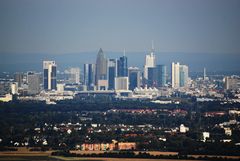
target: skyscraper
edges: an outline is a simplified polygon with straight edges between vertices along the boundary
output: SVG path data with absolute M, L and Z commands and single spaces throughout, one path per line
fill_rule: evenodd
M 179 77 L 180 81 L 180 87 L 186 87 L 188 84 L 188 66 L 184 65 L 180 65 L 180 71 L 179 69 L 180 77 L 179 75 L 180 79 Z
M 173 88 L 177 88 L 181 85 L 179 84 L 180 78 L 180 70 L 179 72 L 180 65 L 178 61 L 175 65 L 174 61 L 172 64 L 172 74 L 171 72 L 172 76 L 172 86 Z
M 128 68 L 129 78 L 129 88 L 130 90 L 134 90 L 135 88 L 139 88 L 140 86 L 140 72 L 139 68 L 135 67 L 130 67 Z
M 203 80 L 206 80 L 206 68 L 204 66 L 203 75 Z
M 167 69 L 165 65 L 158 65 L 156 66 L 157 72 L 156 70 L 157 78 L 157 85 L 158 87 L 162 87 L 166 86 L 167 82 Z
M 150 68 L 155 67 L 156 63 L 156 58 L 155 57 L 154 50 L 153 41 L 152 43 L 152 49 L 150 53 L 151 54 L 146 55 L 145 58 L 144 73 L 143 75 L 145 80 L 148 80 L 148 68 Z
M 147 79 L 148 83 L 148 86 L 151 87 L 157 87 L 157 68 L 155 67 L 148 67 L 148 81 Z
M 64 72 L 67 74 L 67 78 L 68 78 L 67 82 L 73 84 L 79 84 L 80 82 L 80 68 L 76 67 L 74 68 L 70 68 Z
M 105 54 L 104 54 L 102 49 L 100 47 L 100 49 L 97 56 L 96 65 L 96 85 L 98 86 L 99 84 L 99 80 L 107 80 L 107 60 Z
M 89 90 L 93 90 L 95 85 L 95 73 L 96 75 L 95 71 L 96 67 L 95 69 L 95 64 L 84 64 L 84 85 L 86 85 L 88 89 Z
M 57 81 L 56 78 L 56 66 L 57 66 L 55 62 L 56 61 L 43 61 L 43 85 L 45 90 L 56 90 Z
M 108 89 L 110 90 L 114 90 L 115 86 L 115 78 L 117 75 L 117 60 L 115 59 L 109 59 L 108 64 Z
M 14 81 L 18 83 L 18 87 L 21 87 L 23 83 L 23 73 L 15 73 L 14 76 Z
M 128 75 L 128 65 L 127 58 L 124 54 L 124 56 L 120 57 L 117 64 L 117 72 L 118 70 L 117 75 L 119 77 L 127 77 Z
M 40 81 L 41 83 L 40 79 L 40 75 L 36 73 L 32 72 L 28 72 L 27 76 L 28 90 L 28 94 L 33 95 L 38 94 L 40 91 Z
M 181 65 L 178 63 L 175 64 L 173 61 L 172 66 L 172 87 L 175 88 L 182 87 L 186 87 L 188 84 L 188 77 L 189 79 L 188 72 L 188 66 L 186 65 Z

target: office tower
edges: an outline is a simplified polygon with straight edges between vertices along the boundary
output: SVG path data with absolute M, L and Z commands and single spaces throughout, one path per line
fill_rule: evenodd
M 17 94 L 18 94 L 18 83 L 16 82 L 12 83 L 11 84 L 11 94 L 14 94 L 12 95 Z
M 156 68 L 157 81 L 157 85 L 158 87 L 162 87 L 166 86 L 167 82 L 167 69 L 165 65 L 157 65 Z
M 128 75 L 128 67 L 127 56 L 126 58 L 125 53 L 124 51 L 124 56 L 120 57 L 118 61 L 117 62 L 117 76 L 120 77 L 127 77 Z
M 130 67 L 128 68 L 129 82 L 129 88 L 130 90 L 134 90 L 135 88 L 139 88 L 140 86 L 140 75 L 141 75 L 140 73 L 140 69 L 136 67 Z
M 178 88 L 180 85 L 179 80 L 180 82 L 180 73 L 179 69 L 180 71 L 179 67 L 180 69 L 180 65 L 177 61 L 176 65 L 173 61 L 172 66 L 172 74 L 171 72 L 172 76 L 172 87 L 174 88 Z
M 56 61 L 43 61 L 43 85 L 45 90 L 56 90 L 57 81 L 56 78 L 56 66 L 57 66 L 55 62 Z
M 148 68 L 150 68 L 155 67 L 156 63 L 155 54 L 154 55 L 154 50 L 153 41 L 152 44 L 152 49 L 150 53 L 151 54 L 146 55 L 145 58 L 144 73 L 143 75 L 145 80 L 149 79 L 148 78 Z
M 28 94 L 33 95 L 38 94 L 40 91 L 40 81 L 41 83 L 40 78 L 40 74 L 39 74 L 32 72 L 28 72 L 27 76 L 28 90 Z
M 93 90 L 95 86 L 95 71 L 96 67 L 95 69 L 95 64 L 84 64 L 84 82 L 83 82 L 86 87 L 87 85 L 87 89 L 89 90 Z
M 129 82 L 128 81 L 128 77 L 115 77 L 115 90 L 128 90 Z
M 84 68 L 83 75 L 84 73 L 83 77 L 84 75 L 83 84 L 88 87 L 89 85 L 89 65 L 91 64 L 84 64 Z
M 240 77 L 235 76 L 231 76 L 231 77 L 228 76 L 224 78 L 225 83 L 224 81 L 224 83 L 226 91 L 227 90 L 235 90 L 240 89 Z
M 206 68 L 204 68 L 203 75 L 203 80 L 206 80 Z
M 115 78 L 117 75 L 117 60 L 115 59 L 109 59 L 108 64 L 108 89 L 110 90 L 114 90 L 115 86 Z
M 188 83 L 188 66 L 184 65 L 180 65 L 179 71 L 180 75 L 179 77 L 180 81 L 180 87 L 187 87 Z
M 18 83 L 18 87 L 21 87 L 23 83 L 23 73 L 15 73 L 14 76 L 14 81 Z
M 175 64 L 173 61 L 172 66 L 172 87 L 174 88 L 183 87 L 187 87 L 188 83 L 189 76 L 188 75 L 188 66 L 184 65 L 181 65 L 178 63 Z
M 68 83 L 75 84 L 79 84 L 80 82 L 80 69 L 76 67 L 77 68 L 70 68 L 64 72 L 67 74 L 67 79 L 68 77 L 67 81 Z
M 100 49 L 97 56 L 96 65 L 96 84 L 98 87 L 99 83 L 99 80 L 107 80 L 107 61 L 106 57 L 101 48 Z
M 148 86 L 151 87 L 156 87 L 157 85 L 157 68 L 155 67 L 148 67 Z

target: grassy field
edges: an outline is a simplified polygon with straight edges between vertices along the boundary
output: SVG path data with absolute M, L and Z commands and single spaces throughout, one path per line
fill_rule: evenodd
M 157 159 L 137 159 L 131 158 L 86 158 L 68 157 L 57 157 L 39 156 L 36 157 L 32 156 L 1 156 L 0 159 L 0 161 L 179 161 L 179 160 Z M 192 161 L 190 160 L 180 160 L 182 161 Z M 195 159 L 194 161 L 196 161 Z

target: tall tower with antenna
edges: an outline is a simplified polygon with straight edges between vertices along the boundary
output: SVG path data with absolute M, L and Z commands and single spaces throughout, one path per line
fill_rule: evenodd
M 147 54 L 145 57 L 144 73 L 144 79 L 147 80 L 148 80 L 148 68 L 152 68 L 156 66 L 156 60 L 154 52 L 154 44 L 152 40 L 152 48 L 150 54 Z

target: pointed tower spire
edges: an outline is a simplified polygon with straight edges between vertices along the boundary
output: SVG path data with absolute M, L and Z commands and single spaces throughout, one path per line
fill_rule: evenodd
M 125 47 L 124 49 L 123 56 L 125 56 Z

